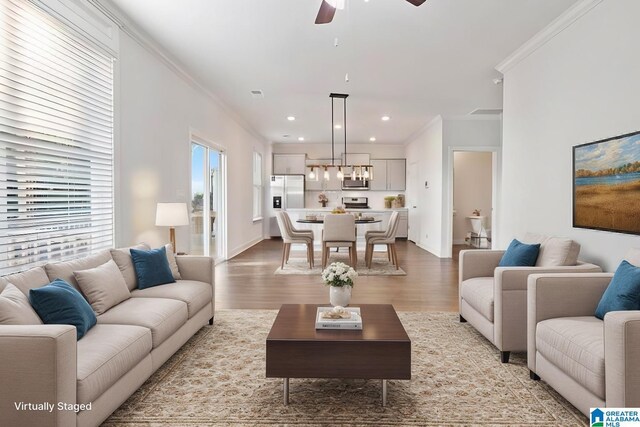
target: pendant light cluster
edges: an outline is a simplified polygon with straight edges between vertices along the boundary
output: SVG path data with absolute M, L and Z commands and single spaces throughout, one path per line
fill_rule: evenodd
M 352 165 L 348 164 L 347 149 L 347 110 L 346 101 L 348 94 L 330 93 L 331 103 L 331 128 L 332 132 L 331 143 L 331 164 L 320 164 L 308 165 L 309 171 L 307 176 L 309 180 L 317 181 L 321 173 L 325 181 L 329 181 L 331 176 L 330 170 L 336 170 L 336 178 L 342 181 L 346 178 L 353 180 L 373 180 L 373 165 Z M 344 141 L 344 152 L 343 159 L 338 166 L 335 163 L 335 133 L 337 128 L 335 124 L 335 112 L 334 105 L 336 99 L 343 99 L 343 122 L 342 126 Z

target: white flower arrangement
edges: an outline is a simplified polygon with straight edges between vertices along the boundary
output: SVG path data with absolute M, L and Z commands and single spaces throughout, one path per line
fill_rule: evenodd
M 322 273 L 322 278 L 325 284 L 330 286 L 337 287 L 349 286 L 353 287 L 354 281 L 358 274 L 353 268 L 346 264 L 341 262 L 334 262 L 327 267 Z

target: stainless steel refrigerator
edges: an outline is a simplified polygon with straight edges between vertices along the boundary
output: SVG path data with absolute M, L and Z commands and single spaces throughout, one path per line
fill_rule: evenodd
M 305 175 L 274 175 L 270 177 L 270 187 L 271 205 L 274 211 L 301 208 L 305 207 Z M 280 233 L 275 216 L 270 219 L 270 232 L 271 236 L 280 236 Z

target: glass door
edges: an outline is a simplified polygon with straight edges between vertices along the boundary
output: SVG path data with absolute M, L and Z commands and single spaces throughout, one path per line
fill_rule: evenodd
M 194 255 L 205 255 L 220 259 L 225 257 L 224 232 L 224 175 L 223 171 L 224 161 L 224 153 L 211 147 L 193 141 L 191 145 L 191 216 L 190 220 L 191 228 L 191 246 L 190 253 Z

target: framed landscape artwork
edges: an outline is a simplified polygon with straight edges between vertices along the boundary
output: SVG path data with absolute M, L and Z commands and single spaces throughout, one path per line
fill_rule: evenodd
M 586 228 L 632 234 L 640 234 L 640 131 L 573 147 L 573 227 Z

